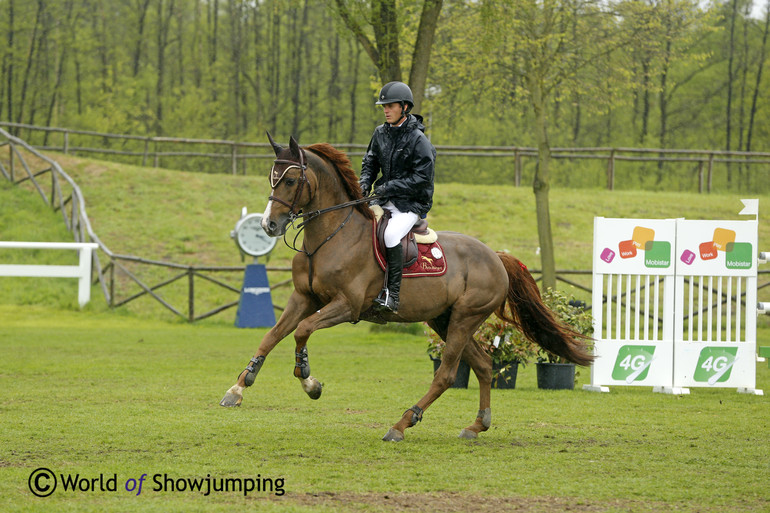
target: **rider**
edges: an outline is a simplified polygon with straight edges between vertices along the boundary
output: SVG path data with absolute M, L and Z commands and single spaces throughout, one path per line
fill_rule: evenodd
M 375 301 L 380 308 L 397 312 L 402 275 L 403 257 L 402 239 L 420 218 L 424 218 L 432 206 L 434 167 L 436 151 L 424 133 L 423 117 L 409 113 L 414 105 L 412 92 L 406 83 L 395 81 L 382 86 L 376 105 L 383 105 L 386 122 L 375 129 L 362 163 L 360 182 L 362 194 L 367 197 L 373 184 L 379 204 L 392 215 L 384 234 L 387 264 L 387 284 Z

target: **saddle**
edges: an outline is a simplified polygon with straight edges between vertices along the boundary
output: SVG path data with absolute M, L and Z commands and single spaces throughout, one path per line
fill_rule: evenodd
M 403 268 L 410 267 L 417 261 L 419 254 L 417 243 L 430 244 L 437 241 L 437 235 L 432 229 L 428 228 L 428 223 L 426 219 L 419 219 L 417 223 L 412 227 L 410 231 L 401 241 L 403 250 L 404 260 Z M 376 205 L 371 207 L 374 212 L 377 222 L 376 235 L 378 248 L 381 254 L 385 254 L 384 233 L 391 217 L 391 213 Z

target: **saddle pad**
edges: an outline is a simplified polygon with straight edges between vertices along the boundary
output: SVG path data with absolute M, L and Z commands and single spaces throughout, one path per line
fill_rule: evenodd
M 443 250 L 438 240 L 428 244 L 417 243 L 418 255 L 416 262 L 403 270 L 403 278 L 414 277 L 443 276 L 447 270 L 447 265 Z M 373 229 L 372 238 L 375 257 L 381 269 L 384 271 L 387 265 L 385 256 L 380 251 L 377 243 L 376 228 L 376 222 L 372 222 Z

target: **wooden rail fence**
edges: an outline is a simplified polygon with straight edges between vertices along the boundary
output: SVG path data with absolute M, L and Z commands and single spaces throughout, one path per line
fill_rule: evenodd
M 94 232 L 87 214 L 83 195 L 79 187 L 57 162 L 44 155 L 34 148 L 0 128 L 0 148 L 8 147 L 8 160 L 0 159 L 0 173 L 13 184 L 31 183 L 45 203 L 61 213 L 65 224 L 72 233 L 76 242 L 92 242 L 98 244 L 98 250 L 93 252 L 92 283 L 99 285 L 106 301 L 110 307 L 117 308 L 148 294 L 161 305 L 176 315 L 192 322 L 210 317 L 237 305 L 238 299 L 218 306 L 204 313 L 196 313 L 195 278 L 212 283 L 239 296 L 241 290 L 222 281 L 215 274 L 244 272 L 244 266 L 193 266 L 147 259 L 135 256 L 118 254 L 110 250 Z M 153 284 L 146 283 L 127 267 L 127 262 L 176 270 L 177 274 L 172 278 Z M 188 293 L 185 307 L 173 305 L 159 294 L 158 290 L 182 279 L 186 279 Z M 116 289 L 116 270 L 138 286 L 140 292 L 119 299 Z M 271 285 L 271 289 L 288 286 L 290 279 Z M 41 177 L 50 173 L 50 188 L 41 182 Z M 285 267 L 267 267 L 270 272 L 291 271 Z M 274 305 L 277 310 L 284 310 L 280 305 Z M 103 257 L 107 260 L 103 265 Z
M 42 144 L 33 145 L 40 150 L 56 151 L 68 154 L 90 154 L 113 155 L 136 158 L 136 163 L 146 167 L 151 161 L 153 167 L 160 167 L 162 161 L 175 157 L 215 159 L 228 161 L 230 174 L 245 173 L 244 162 L 256 159 L 273 159 L 274 155 L 269 144 L 227 140 L 126 135 L 53 127 L 46 127 L 0 121 L 0 125 L 15 131 L 26 130 L 31 135 L 42 134 Z M 611 191 L 615 189 L 618 175 L 617 166 L 619 162 L 639 162 L 662 163 L 667 162 L 690 163 L 697 166 L 698 192 L 712 192 L 715 164 L 750 166 L 760 166 L 758 173 L 767 172 L 770 161 L 770 152 L 719 151 L 715 150 L 608 147 L 558 148 L 550 149 L 552 159 L 587 160 L 606 161 L 606 178 L 604 186 Z M 504 158 L 513 160 L 513 185 L 521 186 L 525 158 L 533 159 L 537 157 L 537 149 L 532 147 L 506 146 L 468 146 L 436 145 L 440 157 Z M 360 144 L 336 143 L 336 147 L 344 149 L 350 157 L 362 157 L 367 146 Z M 75 135 L 92 141 L 101 140 L 105 143 L 100 147 L 71 144 Z M 108 148 L 107 141 L 121 141 L 124 147 L 132 145 L 133 149 Z M 183 147 L 191 150 L 179 151 L 163 150 L 162 147 Z M 758 176 L 757 183 L 770 182 L 770 176 Z M 59 138 L 58 144 L 49 141 L 51 133 Z M 203 151 L 207 146 L 218 151 Z

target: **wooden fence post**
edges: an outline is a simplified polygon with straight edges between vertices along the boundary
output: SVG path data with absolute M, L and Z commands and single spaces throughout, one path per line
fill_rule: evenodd
M 10 170 L 10 179 L 12 183 L 15 183 L 15 158 L 13 148 L 13 143 L 9 142 L 9 147 L 8 145 L 9 150 Z
M 704 162 L 703 160 L 699 160 L 698 167 L 698 191 L 699 193 L 703 193 L 703 170 Z
M 521 154 L 518 149 L 514 149 L 514 183 L 515 187 L 519 187 L 521 182 L 522 168 Z
M 708 167 L 707 180 L 707 192 L 711 194 L 712 186 L 712 180 L 713 164 L 713 160 L 714 156 L 712 152 L 709 155 Z
M 615 149 L 611 149 L 608 161 L 607 172 L 607 187 L 610 191 L 614 190 L 614 185 L 615 163 Z
M 64 130 L 64 139 L 63 150 L 64 154 L 68 154 L 69 146 L 69 132 L 68 130 Z
M 236 175 L 237 173 L 237 144 L 233 143 L 231 150 L 231 167 L 232 175 Z
M 189 322 L 193 322 L 195 317 L 194 316 L 194 271 L 192 267 L 188 267 L 188 316 Z
M 113 308 L 115 304 L 114 297 L 115 299 L 114 290 L 114 282 L 115 284 L 114 275 L 115 266 L 114 261 L 111 256 L 110 265 L 110 289 L 109 308 Z
M 146 163 L 148 155 L 150 138 L 148 137 L 146 138 L 145 139 L 144 150 L 142 160 L 142 167 L 146 167 Z

